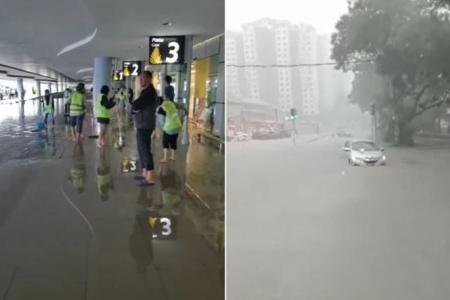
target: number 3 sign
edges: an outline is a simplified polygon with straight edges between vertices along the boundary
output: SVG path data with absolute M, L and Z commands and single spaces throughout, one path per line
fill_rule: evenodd
M 139 171 L 138 164 L 138 163 L 136 160 L 126 159 L 121 162 L 121 169 L 122 173 L 135 173 Z
M 184 63 L 185 36 L 161 36 L 159 37 L 149 37 L 150 46 L 149 57 L 149 62 L 151 65 L 168 64 L 180 64 Z

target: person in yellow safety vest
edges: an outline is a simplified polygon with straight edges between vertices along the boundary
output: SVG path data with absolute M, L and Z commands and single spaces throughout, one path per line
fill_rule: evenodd
M 101 88 L 100 94 L 97 98 L 95 108 L 96 106 L 96 115 L 100 130 L 99 138 L 97 144 L 97 145 L 100 148 L 106 145 L 106 136 L 108 127 L 112 114 L 112 109 L 116 104 L 113 98 L 108 99 L 109 87 L 105 85 Z
M 47 88 L 45 91 L 44 100 L 44 114 L 45 112 L 44 123 L 47 128 L 47 126 L 48 116 L 50 115 L 52 119 L 52 123 L 54 127 L 55 123 L 54 112 L 54 100 L 52 96 L 51 97 L 50 92 Z
M 81 137 L 83 125 L 84 117 L 86 111 L 86 107 L 85 88 L 83 83 L 79 83 L 76 88 L 76 91 L 71 95 L 70 110 L 71 126 L 72 140 L 77 143 L 81 142 Z
M 178 113 L 178 110 L 174 102 L 166 98 L 161 104 L 158 110 L 158 124 L 161 129 L 162 127 L 163 135 L 162 143 L 163 145 L 163 158 L 159 161 L 163 163 L 168 162 L 168 152 L 170 148 L 171 153 L 170 160 L 175 160 L 175 151 L 177 147 L 178 134 L 182 126 Z

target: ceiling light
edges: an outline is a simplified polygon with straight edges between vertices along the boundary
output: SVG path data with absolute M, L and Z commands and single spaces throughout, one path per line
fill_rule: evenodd
M 95 28 L 94 32 L 90 35 L 65 47 L 62 50 L 61 48 L 60 52 L 56 55 L 59 56 L 65 53 L 73 50 L 80 47 L 85 45 L 92 41 L 96 35 L 97 31 L 97 28 Z
M 88 72 L 94 71 L 93 70 L 93 68 L 92 67 L 88 67 L 88 68 L 79 69 L 76 73 L 77 74 Z

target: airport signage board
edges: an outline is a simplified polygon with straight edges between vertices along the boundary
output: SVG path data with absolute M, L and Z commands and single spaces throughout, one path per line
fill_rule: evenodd
M 142 71 L 142 63 L 139 61 L 124 61 L 123 64 L 123 76 L 126 77 L 136 77 L 140 75 Z
M 174 64 L 184 64 L 185 48 L 185 36 L 149 36 L 149 65 Z
M 116 70 L 118 71 L 114 71 L 112 75 L 112 81 L 124 81 L 124 77 L 123 70 Z

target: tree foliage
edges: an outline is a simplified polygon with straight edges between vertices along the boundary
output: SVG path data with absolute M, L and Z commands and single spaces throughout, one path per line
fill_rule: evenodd
M 449 15 L 427 1 L 413 0 L 360 0 L 349 7 L 349 13 L 342 16 L 336 25 L 337 32 L 332 36 L 333 50 L 332 58 L 337 62 L 337 68 L 356 72 L 351 99 L 363 109 L 367 107 L 369 99 L 386 118 L 387 123 L 394 119 L 398 134 L 397 141 L 402 144 L 412 144 L 412 121 L 426 111 L 447 101 L 450 84 L 450 26 Z

